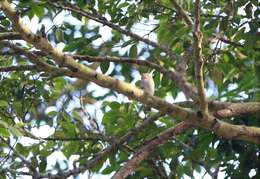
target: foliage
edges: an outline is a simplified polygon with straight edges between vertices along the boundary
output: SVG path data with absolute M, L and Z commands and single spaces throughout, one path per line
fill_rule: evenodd
M 138 102 L 127 99 L 113 90 L 104 90 L 88 82 L 66 76 L 53 76 L 45 72 L 33 70 L 26 71 L 0 72 L 0 80 L 0 178 L 14 178 L 22 173 L 24 169 L 23 158 L 28 161 L 35 170 L 43 174 L 67 171 L 75 166 L 83 165 L 102 151 L 114 146 L 115 142 L 145 120 L 144 115 L 148 118 L 156 113 L 154 109 L 152 112 L 146 112 L 143 105 Z M 174 69 L 178 68 L 177 60 L 171 58 L 159 49 L 148 45 L 115 29 L 106 32 L 102 31 L 104 25 L 94 25 L 93 20 L 63 8 L 76 6 L 90 14 L 98 14 L 108 19 L 112 24 L 150 39 L 156 35 L 158 44 L 165 44 L 174 52 L 181 55 L 193 44 L 192 30 L 186 25 L 169 0 L 155 1 L 146 0 L 140 1 L 120 0 L 91 0 L 57 1 L 61 8 L 56 7 L 51 3 L 44 1 L 21 0 L 12 2 L 23 19 L 29 21 L 38 19 L 38 32 L 41 24 L 45 24 L 47 31 L 47 38 L 53 44 L 65 44 L 63 52 L 80 55 L 141 58 L 160 65 L 166 69 Z M 205 85 L 209 98 L 220 101 L 239 102 L 259 101 L 260 68 L 259 3 L 255 0 L 247 1 L 243 0 L 233 1 L 202 0 L 201 5 L 201 28 L 204 37 L 203 46 Z M 190 129 L 189 131 L 177 136 L 162 146 L 158 146 L 150 156 L 140 164 L 134 173 L 128 178 L 161 178 L 165 175 L 172 178 L 195 177 L 196 172 L 202 174 L 209 170 L 224 174 L 226 178 L 259 178 L 260 163 L 259 158 L 259 145 L 242 141 L 223 139 L 203 129 Z M 152 138 L 168 128 L 177 124 L 169 116 L 163 116 L 156 122 L 148 126 L 142 131 L 137 131 L 122 145 L 105 156 L 87 170 L 91 174 L 100 173 L 104 175 L 111 174 L 120 169 L 136 150 Z M 96 69 L 107 75 L 124 80 L 133 84 L 139 85 L 139 74 L 152 71 L 146 66 L 135 65 L 122 63 L 101 62 Z M 154 75 L 156 90 L 155 95 L 163 99 L 169 99 L 172 104 L 182 92 L 175 83 L 164 75 L 155 70 Z M 30 65 L 31 63 L 25 56 L 18 54 L 9 55 L 1 55 L 0 67 L 15 65 Z M 229 123 L 259 127 L 259 116 L 254 114 L 244 116 L 225 118 Z M 2 11 L 0 17 L 0 32 L 11 31 L 12 24 Z M 191 84 L 196 85 L 193 58 L 188 60 L 187 79 Z M 189 14 L 193 18 L 194 7 L 192 0 L 178 2 Z M 64 160 L 57 160 L 55 165 L 50 165 L 49 157 L 57 151 L 65 155 Z M 23 48 L 31 51 L 35 50 L 31 45 L 17 40 Z M 46 56 L 42 59 L 50 65 L 55 65 L 54 61 Z M 47 126 L 48 131 L 43 131 L 48 138 L 42 140 L 40 131 Z M 93 67 L 97 63 L 91 63 L 84 61 L 78 62 Z M 1 54 L 8 51 L 7 47 L 1 45 Z M 221 37 L 211 41 L 213 37 Z M 64 16 L 64 21 L 58 19 Z

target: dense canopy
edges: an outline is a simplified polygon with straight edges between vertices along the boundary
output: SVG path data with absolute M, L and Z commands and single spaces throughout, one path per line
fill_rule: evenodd
M 201 178 L 205 176 L 213 178 L 260 178 L 260 87 L 260 19 L 260 10 L 257 0 L 248 1 L 244 0 L 197 0 L 193 1 L 169 0 L 71 0 L 65 1 L 43 0 L 24 0 L 18 1 L 0 0 L 0 160 L 0 178 L 77 178 L 96 178 L 101 177 L 112 178 Z M 141 75 L 145 73 L 151 73 L 155 84 L 155 95 L 140 88 Z

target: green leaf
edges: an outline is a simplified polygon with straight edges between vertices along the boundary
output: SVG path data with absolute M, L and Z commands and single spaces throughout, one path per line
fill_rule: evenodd
M 57 77 L 59 78 L 55 78 L 53 82 L 54 82 L 55 89 L 59 91 L 62 91 L 67 83 L 65 79 L 62 77 Z
M 164 86 L 168 86 L 170 83 L 169 77 L 168 79 L 165 75 L 162 76 L 161 85 Z
M 113 166 L 109 166 L 109 165 L 101 172 L 103 175 L 107 175 L 113 172 L 114 170 L 115 172 L 115 168 Z
M 58 42 L 64 42 L 65 41 L 64 36 L 64 32 L 59 28 L 55 30 L 55 36 Z
M 58 114 L 58 112 L 56 111 L 50 111 L 50 113 L 49 111 L 47 115 L 51 117 L 57 116 Z
M 64 47 L 63 51 L 68 51 L 72 52 L 80 49 L 81 50 L 85 47 L 90 43 L 93 41 L 90 39 L 82 38 L 78 38 L 68 44 Z M 96 38 L 98 37 L 93 37 Z
M 17 151 L 19 153 L 25 157 L 27 157 L 28 156 L 30 151 L 29 150 L 28 148 L 24 147 L 21 143 L 17 143 L 15 147 L 15 148 Z
M 103 74 L 104 73 L 105 74 L 109 68 L 110 62 L 105 62 L 101 63 L 100 67 Z
M 132 45 L 131 49 L 130 47 L 129 56 L 132 58 L 136 58 L 137 56 L 137 46 L 136 45 Z
M 117 102 L 114 101 L 109 104 L 107 105 L 113 110 L 118 110 L 120 108 L 121 104 Z
M 9 126 L 8 128 L 11 134 L 12 133 L 14 136 L 19 137 L 23 136 L 23 134 L 16 128 L 12 126 Z
M 9 131 L 8 130 L 8 126 L 9 126 L 5 121 L 1 120 L 0 121 L 0 136 L 7 137 L 11 136 L 10 135 Z
M 41 158 L 41 160 L 39 164 L 39 170 L 42 174 L 46 169 L 47 165 L 47 158 Z
M 8 138 L 10 135 L 9 130 L 8 132 L 7 128 L 5 128 L 1 127 L 1 124 L 0 127 L 0 136 Z
M 77 142 L 69 142 L 64 145 L 63 153 L 68 159 L 72 154 L 76 154 L 79 149 L 79 143 Z
M 125 47 L 135 42 L 133 41 L 135 40 L 129 40 L 125 42 L 122 44 L 122 47 Z
M 32 3 L 31 6 L 33 12 L 39 17 L 43 17 L 44 15 L 44 7 L 39 5 L 40 4 L 36 4 Z
M 0 100 L 0 107 L 7 107 L 8 106 L 8 102 L 3 100 Z
M 220 87 L 221 87 L 223 83 L 223 77 L 224 79 L 222 70 L 216 67 L 215 67 L 210 71 L 212 80 Z
M 125 17 L 121 19 L 119 23 L 119 25 L 124 26 L 128 23 L 128 17 Z

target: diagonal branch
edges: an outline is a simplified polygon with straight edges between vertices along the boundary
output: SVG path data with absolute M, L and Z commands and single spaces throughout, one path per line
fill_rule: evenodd
M 112 177 L 115 179 L 122 179 L 127 177 L 130 173 L 134 172 L 140 163 L 153 151 L 159 146 L 165 143 L 172 137 L 178 134 L 182 133 L 191 127 L 191 125 L 187 123 L 183 122 L 182 122 L 173 127 L 168 129 L 161 133 L 157 136 L 150 140 L 148 143 L 141 147 L 140 148 L 128 162 Z
M 75 137 L 74 136 L 70 137 L 61 137 L 51 136 L 46 138 L 38 137 L 29 132 L 29 131 L 22 129 L 23 131 L 23 135 L 30 138 L 42 141 L 89 141 L 96 141 L 101 140 L 99 141 L 109 142 L 111 143 L 115 141 L 115 137 L 114 136 L 110 136 L 100 133 L 96 133 L 89 131 L 85 134 L 83 136 L 79 136 Z
M 7 41 L 0 41 L 0 44 L 2 44 L 12 49 L 16 52 L 21 53 L 19 54 L 24 54 L 32 63 L 36 64 L 36 66 L 35 70 L 44 71 L 49 73 L 50 75 L 55 76 L 59 76 L 60 74 L 64 75 L 65 74 L 69 76 L 72 76 L 72 72 L 71 71 L 64 68 L 57 68 L 42 61 L 34 54 L 30 52 L 26 51 L 22 48 L 17 46 L 16 45 L 11 43 Z
M 65 172 L 63 170 L 63 172 L 52 175 L 53 174 L 46 174 L 40 175 L 40 178 L 49 178 L 53 179 L 62 177 L 65 178 L 69 177 L 70 175 L 74 175 L 83 172 L 88 169 L 94 166 L 104 159 L 114 151 L 122 147 L 125 142 L 126 142 L 132 137 L 138 134 L 144 130 L 155 121 L 161 117 L 165 115 L 166 114 L 160 113 L 158 113 L 148 118 L 138 126 L 132 129 L 124 135 L 117 140 L 116 139 L 115 143 L 106 149 L 96 154 L 94 158 L 91 159 L 83 165 Z
M 193 99 L 193 101 L 197 101 L 197 93 L 196 89 L 192 84 L 187 81 L 187 77 L 184 74 L 186 69 L 182 69 L 185 68 L 186 64 L 190 57 L 190 50 L 182 56 L 179 64 L 180 64 L 177 71 L 173 70 L 174 69 L 169 70 L 155 63 L 149 61 L 126 57 L 112 57 L 108 56 L 100 57 L 85 55 L 67 54 L 70 56 L 81 61 L 96 62 L 112 62 L 122 64 L 120 63 L 136 64 L 142 66 L 148 67 L 157 71 L 165 75 L 165 77 L 170 79 L 174 81 L 179 89 L 183 91 L 186 97 L 189 98 Z M 41 51 L 31 51 L 31 52 L 39 57 L 46 56 L 47 54 Z M 16 52 L 7 51 L 3 52 L 0 52 L 0 55 L 18 55 L 18 53 Z
M 96 57 L 84 55 L 71 55 L 74 59 L 85 60 L 91 62 L 106 62 L 125 63 L 130 63 L 139 65 L 149 67 L 163 74 L 168 78 L 174 81 L 175 81 L 176 85 L 183 91 L 187 98 L 190 98 L 197 102 L 197 92 L 193 85 L 187 81 L 186 76 L 181 73 L 174 70 L 168 70 L 157 64 L 146 60 L 142 60 L 124 57 L 108 57 L 110 56 L 102 57 Z M 182 58 L 183 63 L 187 61 L 186 56 Z
M 177 60 L 179 57 L 179 55 L 175 54 L 167 45 L 159 44 L 146 38 L 144 38 L 128 30 L 124 29 L 121 27 L 109 21 L 104 17 L 100 15 L 96 14 L 92 14 L 83 10 L 77 6 L 69 3 L 66 3 L 66 5 L 64 5 L 60 3 L 53 2 L 52 0 L 49 0 L 48 3 L 53 6 L 57 8 L 70 11 L 93 20 L 107 26 L 124 34 L 131 37 L 136 40 L 141 41 L 145 43 L 161 50 L 167 54 L 172 58 Z
M 178 4 L 176 0 L 172 0 L 172 2 L 175 8 L 180 15 L 184 20 L 186 24 L 190 27 L 191 30 L 192 28 L 193 24 L 192 20 L 185 10 Z
M 198 94 L 200 107 L 201 110 L 206 113 L 208 112 L 208 106 L 207 101 L 205 95 L 204 88 L 203 69 L 204 61 L 203 63 L 202 50 L 202 45 L 203 35 L 200 29 L 200 0 L 196 0 L 195 3 L 195 19 L 193 35 L 194 39 L 194 44 L 195 62 L 195 70 L 197 81 Z
M 152 167 L 153 171 L 153 172 L 156 176 L 156 178 L 165 179 L 170 179 L 167 175 L 167 173 L 165 167 L 164 167 L 162 162 L 158 161 L 159 159 L 157 160 L 154 158 L 150 159 L 148 159 L 146 160 L 149 166 Z M 159 162 L 156 162 L 157 161 Z
M 8 141 L 7 141 L 3 138 L 0 136 L 1 141 L 7 145 L 14 153 L 16 155 L 17 155 L 28 168 L 29 169 L 33 172 L 34 177 L 37 177 L 39 174 L 33 165 L 27 160 L 25 159 L 27 158 L 23 158 L 25 157 L 21 155 L 14 147 L 10 145 Z

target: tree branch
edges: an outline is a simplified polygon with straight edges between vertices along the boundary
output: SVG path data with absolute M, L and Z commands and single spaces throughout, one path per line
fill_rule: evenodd
M 167 175 L 166 171 L 165 170 L 165 169 L 161 163 L 157 165 L 161 165 L 159 166 L 157 166 L 156 161 L 155 159 L 148 159 L 147 162 L 149 165 L 150 166 L 152 167 L 154 171 L 153 172 L 156 176 L 157 178 L 164 179 L 170 179 Z
M 248 117 L 250 115 L 259 114 L 260 112 L 260 102 L 238 102 L 234 103 L 230 102 L 214 101 L 208 101 L 209 105 L 209 112 L 214 116 L 221 119 L 222 118 L 228 118 L 242 116 L 246 116 Z M 192 101 L 185 101 L 181 102 L 178 102 L 173 104 L 187 108 L 195 108 L 197 107 L 197 103 Z
M 176 0 L 172 0 L 172 2 L 175 8 L 179 14 L 184 20 L 186 24 L 190 27 L 191 30 L 193 26 L 193 24 L 192 20 L 184 9 L 178 4 Z
M 32 176 L 33 174 L 29 172 L 19 171 L 8 168 L 3 168 L 5 169 L 0 169 L 0 175 L 2 172 L 7 173 L 7 172 L 12 173 L 16 175 L 28 176 Z
M 42 61 L 34 54 L 30 52 L 26 51 L 20 47 L 16 46 L 16 45 L 11 43 L 7 41 L 0 41 L 0 44 L 3 44 L 17 52 L 21 54 L 24 54 L 32 63 L 36 64 L 36 69 L 39 70 L 47 72 L 52 76 L 59 76 L 61 74 L 65 74 L 69 76 L 72 76 L 72 72 L 69 70 L 62 68 L 57 68 Z
M 37 70 L 37 66 L 35 65 L 18 65 L 16 66 L 9 66 L 1 67 L 0 65 L 0 72 L 4 72 L 17 71 L 32 71 Z
M 136 170 L 136 168 L 150 153 L 160 145 L 164 144 L 165 143 L 172 137 L 183 132 L 191 127 L 191 125 L 187 123 L 183 122 L 182 122 L 173 127 L 168 129 L 161 133 L 157 136 L 150 140 L 148 143 L 141 147 L 140 148 L 128 162 L 112 177 L 115 179 L 122 179 L 127 177 L 131 173 Z
M 3 32 L 1 33 L 0 34 L 0 40 L 18 40 L 22 39 L 21 35 L 17 32 Z
M 194 44 L 195 62 L 195 70 L 198 86 L 197 84 L 200 108 L 203 112 L 207 113 L 208 111 L 208 106 L 207 101 L 205 95 L 204 88 L 203 69 L 203 63 L 204 65 L 202 54 L 202 45 L 203 35 L 200 29 L 200 0 L 196 0 L 195 3 L 195 19 L 193 36 L 194 38 Z
M 182 90 L 186 97 L 189 98 L 194 99 L 192 100 L 197 101 L 197 93 L 196 89 L 192 84 L 187 81 L 186 77 L 183 73 L 183 71 L 178 71 L 180 70 L 184 70 L 180 68 L 176 71 L 172 69 L 173 70 L 168 70 L 165 68 L 155 63 L 145 60 L 141 60 L 133 58 L 125 57 L 109 57 L 111 56 L 100 57 L 85 55 L 67 54 L 70 56 L 81 61 L 96 62 L 112 62 L 122 64 L 120 63 L 136 64 L 142 66 L 148 67 L 157 71 L 165 75 L 165 77 L 174 81 L 179 89 Z M 185 68 L 186 64 L 186 63 L 189 59 L 189 55 L 185 53 L 181 58 L 180 61 L 180 65 L 178 66 L 181 66 Z M 34 54 L 40 57 L 44 56 L 48 56 L 46 54 L 41 51 L 30 51 Z M 5 52 L 0 52 L 0 55 L 16 55 L 16 53 L 14 52 L 7 51 Z
M 97 134 L 93 133 L 91 136 L 77 137 L 54 137 L 40 138 L 38 139 L 49 141 L 84 141 L 91 140 L 95 141 L 100 140 L 108 142 L 113 142 L 115 139 L 111 137 L 108 137 L 102 134 Z
M 138 134 L 142 131 L 146 129 L 146 127 L 153 123 L 155 121 L 159 118 L 165 115 L 166 114 L 160 113 L 158 113 L 148 118 L 138 126 L 132 129 L 124 135 L 117 140 L 116 140 L 114 144 L 113 144 L 109 147 L 103 151 L 100 152 L 95 155 L 96 157 L 93 158 L 83 165 L 68 171 L 64 172 L 64 171 L 60 173 L 52 175 L 53 174 L 43 174 L 38 178 L 48 178 L 53 179 L 62 178 L 60 177 L 66 178 L 70 176 L 70 175 L 74 175 L 83 172 L 88 169 L 96 165 L 97 164 L 106 157 L 112 153 L 110 152 L 112 152 L 122 147 L 123 143 L 127 142 L 130 138 Z
M 179 57 L 178 55 L 173 52 L 172 51 L 170 48 L 165 45 L 161 44 L 159 44 L 146 38 L 144 38 L 128 30 L 124 29 L 117 25 L 109 21 L 104 17 L 103 17 L 100 15 L 96 14 L 92 14 L 83 10 L 77 6 L 69 3 L 66 3 L 66 5 L 62 5 L 61 3 L 51 2 L 53 1 L 49 0 L 48 3 L 53 6 L 60 9 L 71 11 L 80 15 L 88 18 L 107 26 L 122 33 L 135 39 L 139 41 L 141 41 L 145 43 L 161 50 L 167 54 L 172 58 L 177 60 Z
M 233 103 L 226 107 L 226 108 L 214 111 L 213 114 L 215 116 L 219 118 L 237 117 L 240 116 L 247 116 L 253 114 L 260 114 L 260 103 L 258 102 L 249 102 L 247 103 Z
M 235 47 L 240 47 L 244 48 L 246 46 L 244 44 L 230 40 L 226 38 L 221 35 L 214 35 L 214 39 L 215 38 L 225 43 Z M 260 48 L 255 47 L 252 49 L 256 50 L 260 50 Z
M 148 60 L 142 60 L 124 57 L 108 57 L 110 56 L 102 57 L 96 57 L 84 55 L 71 55 L 74 59 L 85 60 L 91 62 L 106 62 L 125 63 L 130 63 L 139 65 L 149 67 L 163 74 L 168 78 L 176 82 L 176 85 L 183 91 L 187 98 L 190 98 L 194 100 L 195 101 L 197 101 L 197 92 L 193 85 L 189 83 L 183 73 L 175 71 L 176 70 L 168 70 L 155 63 L 147 61 Z M 186 57 L 181 58 L 184 62 L 188 60 L 186 59 L 182 59 Z
M 188 67 L 188 63 L 190 60 L 191 59 L 192 59 L 193 48 L 191 47 L 189 47 L 180 58 L 180 59 L 177 64 L 177 67 L 176 72 L 177 70 L 180 75 L 186 77 L 184 78 L 188 78 L 186 76 L 186 72 Z M 197 101 L 197 93 L 195 89 L 194 90 L 196 93 L 196 99 L 191 98 L 195 101 Z
M 10 145 L 9 142 L 8 142 L 3 138 L 0 136 L 1 141 L 7 145 L 15 154 L 16 155 L 17 155 L 28 168 L 29 169 L 33 172 L 33 176 L 36 177 L 39 175 L 39 174 L 35 168 L 30 162 L 26 160 L 27 159 L 23 157 L 20 153 L 15 150 L 15 148 L 12 148 L 14 147 Z

